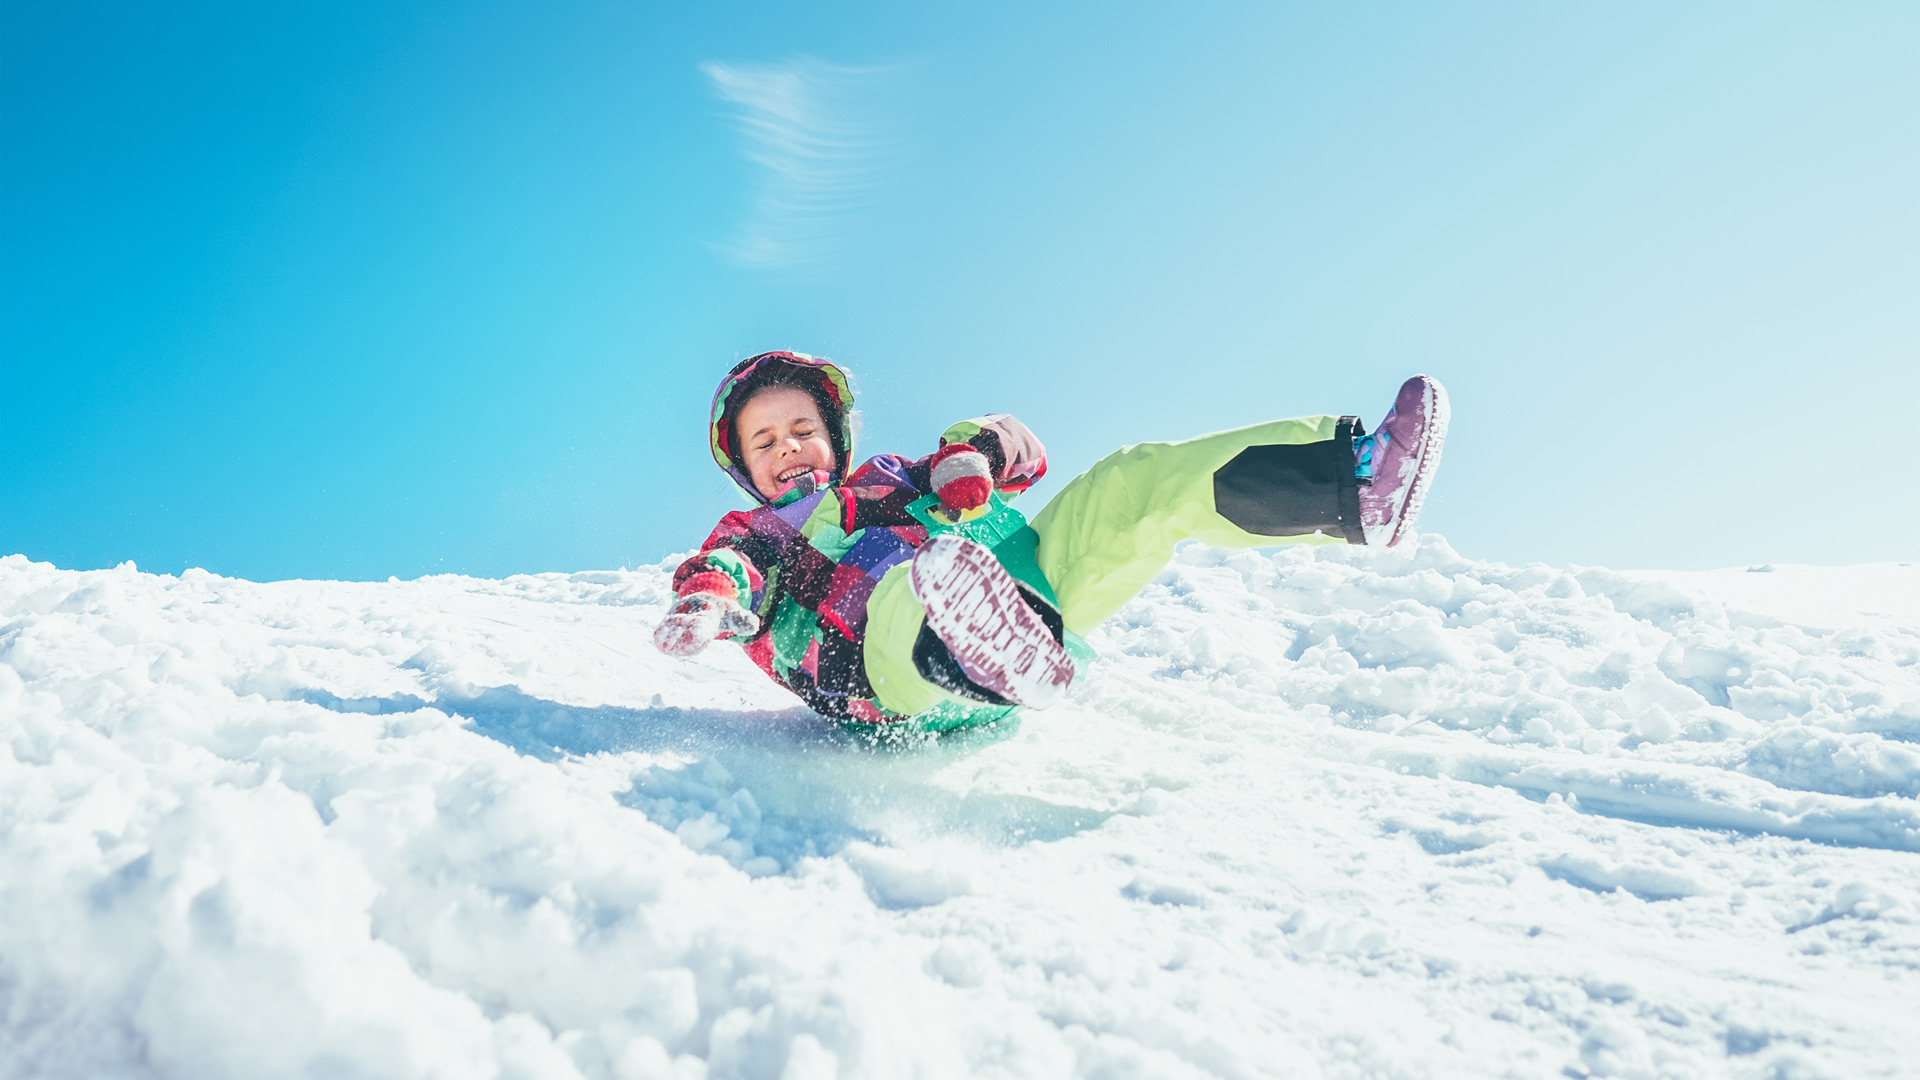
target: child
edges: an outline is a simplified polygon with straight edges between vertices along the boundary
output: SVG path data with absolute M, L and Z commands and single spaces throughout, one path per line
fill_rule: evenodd
M 866 724 L 910 723 L 934 731 L 980 724 L 1058 700 L 1091 652 L 1079 638 L 1129 601 L 1160 572 L 1182 539 L 1235 547 L 1331 542 L 1392 546 L 1410 532 L 1437 466 L 1449 414 L 1444 388 L 1424 374 L 1407 380 L 1379 428 L 1369 436 L 1355 417 L 1313 416 L 1277 421 L 1175 443 L 1142 443 L 1113 453 L 1062 489 L 1030 523 L 1008 504 L 1046 473 L 1044 447 L 1018 419 L 996 414 L 956 423 L 927 458 L 873 457 L 852 471 L 852 392 L 842 371 L 801 352 L 769 352 L 742 361 L 721 382 L 712 402 L 709 443 L 716 462 L 760 505 L 728 514 L 674 577 L 675 602 L 656 630 L 655 643 L 670 655 L 689 657 L 718 637 L 742 641 L 754 662 L 824 716 Z

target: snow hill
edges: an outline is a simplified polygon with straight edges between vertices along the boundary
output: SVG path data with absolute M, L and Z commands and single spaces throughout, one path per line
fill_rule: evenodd
M 16 556 L 0 561 L 0 1076 L 13 1077 L 1468 1077 L 1913 1077 L 1920 1056 L 1920 566 L 1640 574 L 1475 562 L 1429 536 L 1405 550 L 1184 551 L 1173 568 L 1092 638 L 1101 655 L 1066 704 L 1004 728 L 917 746 L 872 745 L 817 722 L 726 647 L 681 665 L 655 654 L 648 639 L 668 595 L 666 569 L 376 584 L 65 571 Z

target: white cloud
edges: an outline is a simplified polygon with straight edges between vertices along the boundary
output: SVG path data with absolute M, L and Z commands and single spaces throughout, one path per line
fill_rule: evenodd
M 805 58 L 778 64 L 705 63 L 700 66 L 720 97 L 735 108 L 735 126 L 746 137 L 746 155 L 762 169 L 749 211 L 734 238 L 721 246 L 726 255 L 745 265 L 766 268 L 794 268 L 821 265 L 844 243 L 844 220 L 871 197 L 884 179 L 891 150 L 880 111 L 879 80 L 891 69 L 843 67 Z

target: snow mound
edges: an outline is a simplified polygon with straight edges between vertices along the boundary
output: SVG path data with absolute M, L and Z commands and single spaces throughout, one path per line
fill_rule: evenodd
M 1429 536 L 1394 552 L 1323 548 L 1229 553 L 1195 546 L 1091 640 L 1101 654 L 1066 704 L 1003 727 L 900 748 L 825 727 L 725 647 L 676 664 L 650 648 L 670 568 L 487 580 L 250 583 L 202 573 L 72 572 L 10 556 L 0 578 L 0 1076 L 961 1077 L 1896 1076 L 1920 1049 L 1920 567 L 1637 573 L 1476 563 Z

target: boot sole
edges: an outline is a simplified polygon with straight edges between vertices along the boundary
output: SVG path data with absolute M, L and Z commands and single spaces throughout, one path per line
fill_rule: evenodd
M 1445 389 L 1437 380 L 1424 376 L 1429 396 L 1427 404 L 1427 419 L 1416 473 L 1395 522 L 1395 527 L 1386 547 L 1396 546 L 1412 529 L 1418 518 L 1437 468 L 1450 421 L 1450 404 Z
M 920 546 L 911 564 L 909 582 L 913 593 L 926 610 L 926 621 L 970 678 L 982 686 L 1014 702 L 1041 709 L 1062 699 L 1076 674 L 1072 659 L 1021 595 L 1013 579 L 984 546 L 955 536 L 938 536 Z

